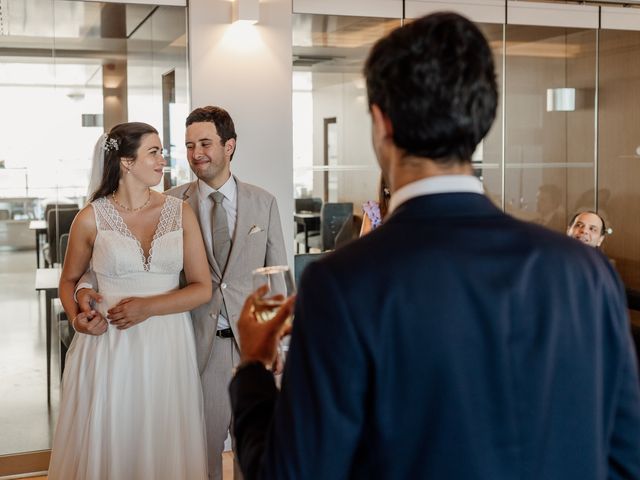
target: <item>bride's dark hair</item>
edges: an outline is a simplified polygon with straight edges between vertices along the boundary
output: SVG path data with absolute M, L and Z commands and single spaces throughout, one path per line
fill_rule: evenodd
M 91 201 L 108 195 L 114 192 L 117 188 L 119 184 L 120 174 L 120 162 L 121 158 L 129 158 L 135 160 L 137 152 L 143 136 L 149 134 L 158 134 L 157 130 L 150 125 L 140 122 L 130 122 L 116 125 L 110 131 L 104 140 L 104 147 L 103 172 L 100 184 L 96 191 L 91 196 Z

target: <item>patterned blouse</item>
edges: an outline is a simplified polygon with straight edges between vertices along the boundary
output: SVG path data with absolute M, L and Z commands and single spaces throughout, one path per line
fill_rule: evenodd
M 377 201 L 368 200 L 370 201 L 365 202 L 362 207 L 364 212 L 368 217 L 370 219 L 372 230 L 380 226 L 382 220 L 379 205 Z

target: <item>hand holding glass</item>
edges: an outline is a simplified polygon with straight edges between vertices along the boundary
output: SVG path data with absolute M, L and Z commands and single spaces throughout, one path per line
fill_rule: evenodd
M 259 268 L 253 271 L 253 287 L 254 291 L 263 286 L 267 287 L 266 293 L 254 301 L 254 312 L 256 317 L 259 322 L 266 322 L 271 320 L 276 314 L 279 307 L 283 304 L 287 297 L 295 293 L 295 288 L 289 267 L 285 265 L 283 266 L 271 266 Z M 291 317 L 286 320 L 287 323 L 291 324 Z

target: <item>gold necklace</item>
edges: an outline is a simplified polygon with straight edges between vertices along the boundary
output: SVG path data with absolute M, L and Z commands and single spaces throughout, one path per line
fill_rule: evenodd
M 142 206 L 135 208 L 130 208 L 122 204 L 117 200 L 115 194 L 115 190 L 112 194 L 112 198 L 115 204 L 126 211 L 131 212 L 136 212 L 141 210 L 148 206 L 151 200 L 151 196 L 150 189 L 148 191 L 148 197 L 146 201 Z

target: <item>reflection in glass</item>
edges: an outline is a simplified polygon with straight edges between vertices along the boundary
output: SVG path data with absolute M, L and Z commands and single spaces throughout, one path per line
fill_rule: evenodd
M 336 202 L 338 198 L 338 185 L 334 170 L 339 165 L 338 150 L 338 136 L 337 119 L 334 117 L 324 119 L 324 148 L 323 153 L 324 165 L 326 169 L 324 173 L 324 202 Z
M 503 102 L 500 101 L 493 126 L 477 148 L 472 157 L 475 175 L 482 180 L 486 195 L 497 205 L 502 207 L 503 193 L 503 170 L 502 166 L 503 130 Z M 503 77 L 503 37 L 504 25 L 480 24 L 479 27 L 487 38 L 494 55 L 494 59 L 498 88 L 502 93 Z
M 396 19 L 295 14 L 293 18 L 293 97 L 294 185 L 296 197 L 320 197 L 326 202 L 345 202 L 354 204 L 355 213 L 361 213 L 361 205 L 367 200 L 376 198 L 379 169 L 370 141 L 370 122 L 364 81 L 361 70 L 368 51 L 375 41 L 401 23 Z
M 117 122 L 135 120 L 151 123 L 161 132 L 167 132 L 170 170 L 167 176 L 172 186 L 189 178 L 183 139 L 188 97 L 186 51 L 186 20 L 184 7 L 49 0 L 2 0 L 0 43 L 0 180 L 0 309 L 11 313 L 0 320 L 0 455 L 48 449 L 57 411 L 60 377 L 60 361 L 56 319 L 52 320 L 50 391 L 47 386 L 45 319 L 51 312 L 43 298 L 39 300 L 34 288 L 36 267 L 53 266 L 60 258 L 60 238 L 69 225 L 67 210 L 84 206 L 93 149 L 97 137 Z M 172 92 L 163 97 L 163 75 L 172 72 Z
M 377 199 L 379 169 L 370 136 L 370 119 L 362 70 L 368 51 L 376 40 L 401 24 L 397 19 L 357 17 L 345 17 L 297 14 L 293 16 L 293 97 L 294 189 L 296 197 L 321 197 L 326 202 L 352 202 L 356 215 L 362 215 L 361 207 L 367 200 Z M 474 155 L 473 160 L 476 175 L 481 178 L 490 197 L 498 205 L 502 205 L 502 113 L 500 109 L 495 124 Z M 502 51 L 503 25 L 481 25 L 495 53 L 498 82 L 502 83 Z
M 583 203 L 583 207 L 593 209 L 595 197 L 588 198 L 588 191 L 594 192 L 594 97 L 596 77 L 596 31 L 588 30 L 507 25 L 506 30 L 506 160 L 505 205 L 506 211 L 520 218 L 538 223 L 559 232 L 566 231 L 568 217 Z M 573 93 L 571 106 L 569 100 L 568 91 Z
M 590 191 L 592 197 L 597 196 L 598 211 L 613 229 L 613 234 L 606 239 L 603 245 L 608 256 L 615 260 L 616 267 L 628 288 L 640 291 L 640 224 L 637 220 L 640 214 L 640 190 L 637 185 L 640 174 L 640 92 L 638 88 L 638 77 L 640 73 L 640 31 L 601 30 L 600 34 L 599 87 L 598 183 L 596 192 Z M 640 318 L 635 311 L 636 320 L 640 323 Z

